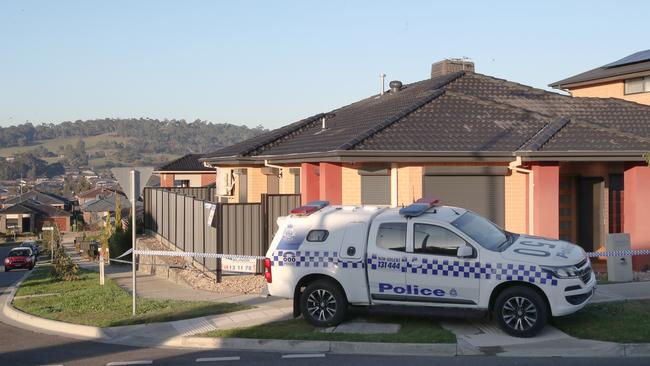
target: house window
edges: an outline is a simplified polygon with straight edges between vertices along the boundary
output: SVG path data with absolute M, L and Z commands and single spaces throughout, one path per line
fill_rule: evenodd
M 650 75 L 645 77 L 635 78 L 625 80 L 625 94 L 633 94 L 637 93 L 650 92 Z
M 174 187 L 190 187 L 190 180 L 174 180 Z

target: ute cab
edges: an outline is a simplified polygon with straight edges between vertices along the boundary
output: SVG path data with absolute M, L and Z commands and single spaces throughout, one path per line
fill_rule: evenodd
M 540 331 L 550 317 L 570 314 L 582 308 L 592 296 L 596 281 L 585 252 L 578 246 L 562 241 L 516 234 L 505 231 L 484 217 L 465 209 L 440 205 L 436 199 L 424 199 L 401 209 L 390 209 L 367 206 L 331 206 L 321 201 L 308 204 L 292 211 L 291 215 L 278 220 L 279 228 L 265 259 L 265 274 L 270 295 L 294 299 L 294 315 L 302 314 L 310 323 L 320 326 L 331 326 L 341 322 L 349 305 L 372 306 L 380 305 L 417 306 L 489 311 L 505 331 L 516 336 L 529 337 Z

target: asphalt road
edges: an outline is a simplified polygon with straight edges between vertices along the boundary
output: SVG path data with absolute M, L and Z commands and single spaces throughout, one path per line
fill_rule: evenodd
M 486 356 L 446 357 L 423 357 L 314 354 L 309 355 L 265 352 L 202 350 L 143 348 L 107 344 L 36 333 L 0 323 L 0 365 L 137 365 L 218 365 L 222 364 L 239 365 L 357 365 L 453 365 L 461 366 L 478 364 L 487 366 L 518 365 L 547 365 L 552 362 L 556 366 L 569 365 L 573 366 L 628 365 L 648 365 L 650 361 L 646 359 L 562 358 L 502 358 Z M 0 267 L 0 291 L 4 292 L 7 287 L 24 275 L 22 270 L 6 273 Z M 0 259 L 3 260 L 10 247 L 0 244 Z

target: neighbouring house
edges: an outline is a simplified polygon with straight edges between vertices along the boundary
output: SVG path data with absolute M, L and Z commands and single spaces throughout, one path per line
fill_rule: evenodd
M 63 210 L 71 211 L 73 206 L 73 202 L 69 199 L 65 197 L 57 195 L 53 193 L 42 191 L 36 190 L 32 190 L 14 197 L 8 199 L 2 202 L 2 208 L 6 208 L 26 200 L 31 200 Z
M 578 243 L 588 252 L 603 247 L 608 233 L 630 232 L 633 249 L 650 248 L 650 226 L 646 215 L 650 203 L 650 169 L 641 156 L 650 148 L 650 107 L 614 98 L 576 98 L 473 72 L 474 64 L 467 62 L 459 68 L 460 61 L 442 61 L 432 65 L 430 78 L 410 84 L 392 81 L 388 90 L 332 111 L 324 112 L 208 154 L 202 160 L 217 169 L 217 194 L 226 202 L 259 202 L 261 193 L 300 193 L 303 202 L 328 199 L 332 204 L 397 206 L 406 205 L 423 196 L 438 196 L 444 204 L 462 206 L 484 215 L 508 230 L 562 239 Z M 650 256 L 634 257 L 635 268 L 650 264 Z
M 65 232 L 70 231 L 72 213 L 50 205 L 31 199 L 27 199 L 4 208 L 0 210 L 0 232 L 5 233 L 15 233 L 38 232 L 42 231 L 42 226 L 50 226 L 55 223 L 61 232 Z
M 127 218 L 130 214 L 131 204 L 127 197 L 122 194 L 114 193 L 107 196 L 91 201 L 89 201 L 82 205 L 80 209 L 82 213 L 84 221 L 88 226 L 101 228 L 105 226 L 106 218 L 108 216 L 115 217 L 116 200 L 119 199 L 121 208 L 121 214 L 123 218 Z M 136 202 L 136 208 L 137 214 L 141 216 L 142 202 Z
M 88 202 L 96 200 L 107 197 L 113 194 L 118 194 L 124 196 L 126 195 L 122 192 L 113 188 L 100 187 L 96 187 L 81 193 L 77 194 L 76 197 L 80 206 L 82 206 Z
M 214 183 L 216 179 L 215 170 L 209 167 L 204 166 L 199 160 L 202 156 L 201 154 L 189 154 L 167 163 L 156 169 L 153 173 L 160 177 L 160 187 L 203 187 Z
M 551 87 L 568 91 L 573 97 L 597 97 L 604 98 L 613 97 L 644 104 L 650 104 L 650 50 L 645 50 L 627 56 L 619 60 L 567 78 L 550 84 Z

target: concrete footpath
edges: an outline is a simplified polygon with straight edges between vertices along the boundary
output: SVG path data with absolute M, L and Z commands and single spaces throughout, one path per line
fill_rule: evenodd
M 342 353 L 445 356 L 468 355 L 527 356 L 550 357 L 554 356 L 567 357 L 587 356 L 592 357 L 650 357 L 650 344 L 624 344 L 576 339 L 549 325 L 539 336 L 532 338 L 517 338 L 508 336 L 492 322 L 456 319 L 442 321 L 442 326 L 452 331 L 457 337 L 457 344 L 407 344 L 313 341 L 297 341 L 199 337 L 195 335 L 216 329 L 227 329 L 261 324 L 291 318 L 291 301 L 271 299 L 257 295 L 220 294 L 192 289 L 187 286 L 152 276 L 138 276 L 138 294 L 145 297 L 230 302 L 254 305 L 255 309 L 231 313 L 170 322 L 106 328 L 82 326 L 39 318 L 16 310 L 11 304 L 18 283 L 0 296 L 0 321 L 19 327 L 43 333 L 116 344 L 149 347 L 172 347 L 206 349 L 237 349 L 263 351 L 319 352 Z M 601 285 L 592 302 L 602 302 L 650 298 L 650 282 Z M 119 266 L 110 266 L 109 275 L 123 287 L 130 291 L 130 267 L 119 270 Z M 94 264 L 75 258 L 83 267 L 92 268 Z

